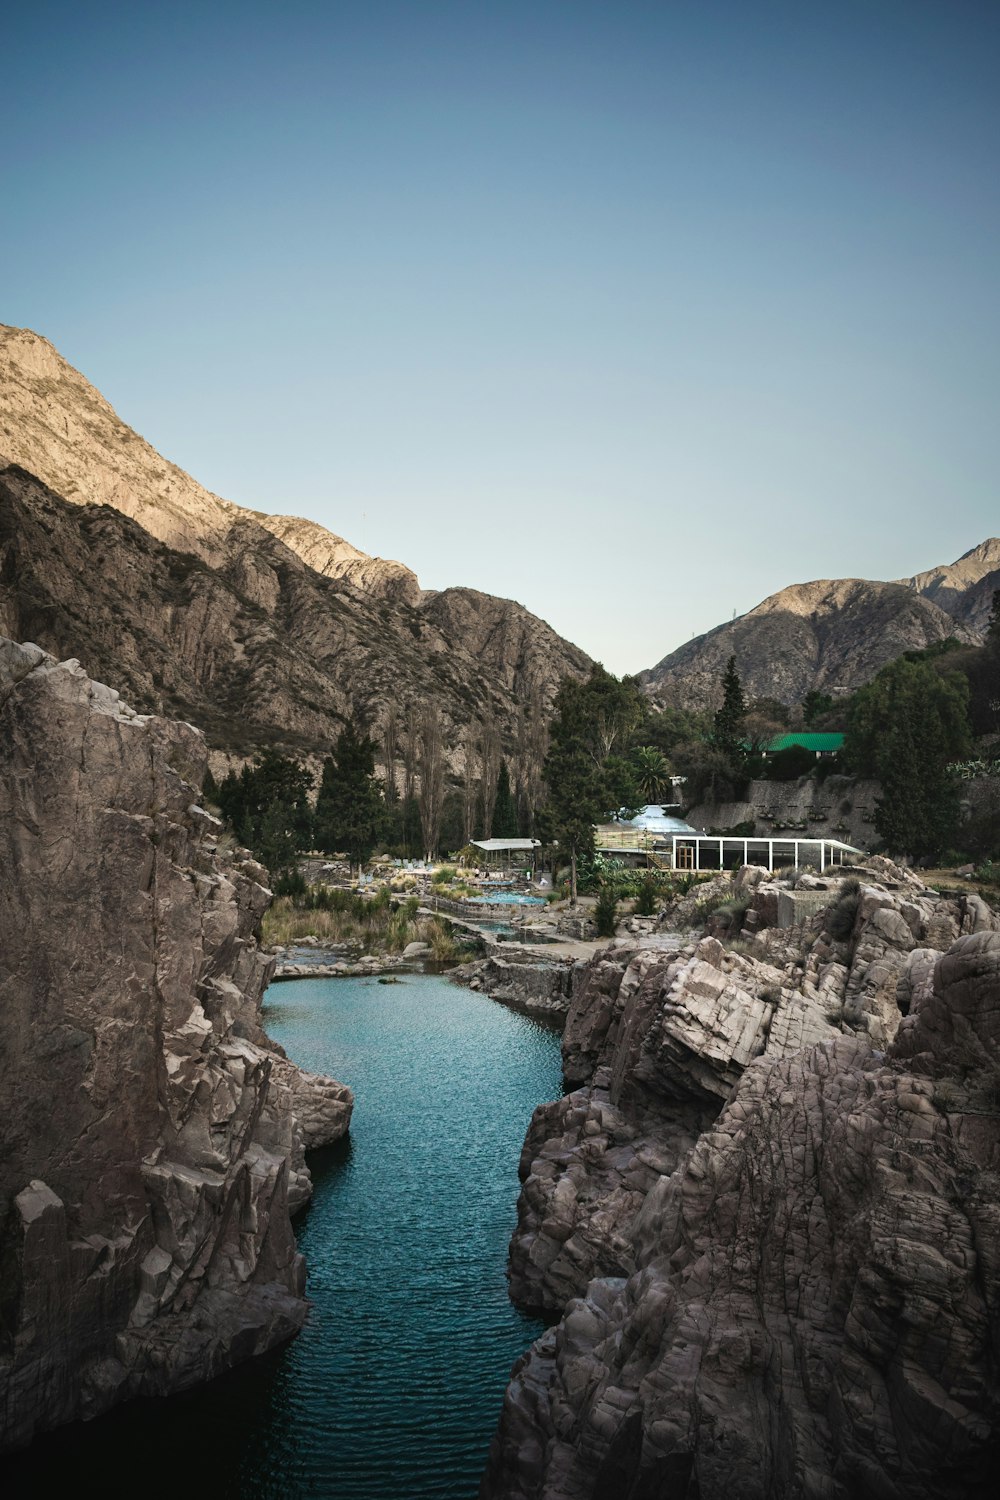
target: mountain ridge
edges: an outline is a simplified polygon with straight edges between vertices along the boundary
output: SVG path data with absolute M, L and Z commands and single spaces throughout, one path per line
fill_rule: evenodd
M 515 601 L 461 588 L 425 592 L 406 565 L 373 558 L 311 521 L 248 510 L 210 493 L 125 425 L 102 396 L 40 336 L 0 325 L 0 452 L 8 456 L 0 474 L 0 615 L 12 638 L 32 639 L 55 656 L 79 656 L 88 669 L 147 709 L 187 717 L 205 729 L 214 747 L 241 756 L 267 744 L 283 744 L 307 754 L 324 755 L 347 717 L 373 726 L 390 711 L 441 709 L 449 758 L 461 760 L 460 742 L 477 723 L 496 722 L 505 746 L 516 741 L 523 713 L 547 711 L 562 677 L 586 674 L 591 658 Z
M 993 589 L 1000 586 L 1000 539 L 988 538 L 953 562 L 895 582 L 863 579 L 822 579 L 786 586 L 737 619 L 722 624 L 678 648 L 638 675 L 644 689 L 655 701 L 713 709 L 720 702 L 722 676 L 729 656 L 734 656 L 747 697 L 774 697 L 790 706 L 799 703 L 814 689 L 842 697 L 871 679 L 881 667 L 907 650 L 924 649 L 952 636 L 967 645 L 980 644 L 989 618 Z

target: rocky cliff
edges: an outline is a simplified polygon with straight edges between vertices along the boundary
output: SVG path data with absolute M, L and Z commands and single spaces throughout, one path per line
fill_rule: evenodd
M 883 666 L 907 650 L 923 649 L 951 636 L 968 644 L 980 644 L 988 622 L 993 589 L 1000 585 L 1000 539 L 989 539 L 953 563 L 896 583 L 856 579 L 822 580 L 791 586 L 766 599 L 747 614 L 681 646 L 639 677 L 648 693 L 658 701 L 715 709 L 721 700 L 721 681 L 729 657 L 734 655 L 747 697 L 771 696 L 791 706 L 800 703 L 812 688 L 840 696 L 870 681 Z
M 337 1139 L 349 1127 L 350 1090 L 295 1068 L 260 1030 L 260 1000 L 273 964 L 257 947 L 258 923 L 269 899 L 261 867 L 220 843 L 220 826 L 197 805 L 207 754 L 202 736 L 187 725 L 139 715 L 76 664 L 0 640 L 0 1229 L 0 1448 L 25 1442 L 36 1432 L 141 1393 L 160 1394 L 201 1380 L 294 1334 L 305 1316 L 304 1274 L 288 1215 L 309 1193 L 303 1148 Z
M 93 387 L 38 334 L 0 326 L 0 494 L 0 628 L 19 638 L 30 637 L 57 656 L 71 653 L 142 707 L 185 716 L 207 731 L 214 744 L 239 754 L 275 741 L 292 748 L 326 754 L 345 717 L 377 718 L 388 706 L 440 707 L 451 744 L 474 719 L 496 721 L 509 746 L 518 704 L 550 703 L 561 677 L 586 673 L 590 659 L 517 603 L 460 588 L 426 594 L 406 566 L 370 557 L 311 521 L 247 510 L 211 494 L 132 431 Z
M 572 1002 L 564 1042 L 565 1078 L 577 1091 L 535 1113 L 522 1158 L 519 1222 L 510 1253 L 514 1298 L 564 1315 L 515 1368 L 482 1492 L 493 1500 L 652 1500 L 652 1496 L 747 1497 L 955 1497 L 990 1493 L 1000 1444 L 1000 1029 L 1000 921 L 977 897 L 942 898 L 883 861 L 859 884 L 770 881 L 754 870 L 702 890 L 668 915 L 674 924 L 715 905 L 717 931 L 742 932 L 739 949 L 710 936 L 664 953 L 627 938 L 595 960 Z

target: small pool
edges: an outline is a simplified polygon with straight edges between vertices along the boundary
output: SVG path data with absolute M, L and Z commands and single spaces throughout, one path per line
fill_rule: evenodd
M 538 905 L 542 906 L 546 905 L 545 898 L 541 897 L 525 895 L 520 893 L 498 891 L 492 894 L 465 898 L 467 904 L 496 905 Z

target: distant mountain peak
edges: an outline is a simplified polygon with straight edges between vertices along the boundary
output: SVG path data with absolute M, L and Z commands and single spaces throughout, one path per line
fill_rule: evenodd
M 112 504 L 170 547 L 195 553 L 213 566 L 224 556 L 224 540 L 234 524 L 251 516 L 322 575 L 340 578 L 369 594 L 418 602 L 421 589 L 414 573 L 400 563 L 370 557 L 317 523 L 294 517 L 249 511 L 214 494 L 168 460 L 126 424 L 97 389 L 42 336 L 30 330 L 0 325 L 0 450 L 73 504 Z
M 858 578 L 826 579 L 791 585 L 766 598 L 746 614 L 682 645 L 640 676 L 645 690 L 658 700 L 702 707 L 716 707 L 726 661 L 733 654 L 748 697 L 772 697 L 794 706 L 813 688 L 841 696 L 870 680 L 881 667 L 905 651 L 924 648 L 951 636 L 972 645 L 982 639 L 994 587 L 1000 587 L 1000 539 L 988 538 L 953 563 L 892 583 Z

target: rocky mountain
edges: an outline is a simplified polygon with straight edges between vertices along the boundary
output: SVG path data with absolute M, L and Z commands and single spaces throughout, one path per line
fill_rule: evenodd
M 193 1384 L 290 1337 L 305 1318 L 304 1271 L 288 1215 L 311 1191 L 303 1149 L 335 1140 L 347 1131 L 353 1100 L 348 1088 L 293 1066 L 260 1029 L 260 1000 L 275 963 L 258 948 L 259 921 L 270 899 L 263 870 L 242 851 L 226 852 L 219 824 L 197 804 L 207 756 L 203 735 L 188 725 L 140 715 L 73 661 L 57 662 L 37 647 L 0 640 L 0 1267 L 0 1449 L 23 1444 L 36 1432 L 104 1409 L 134 1394 L 158 1395 Z
M 519 1303 L 562 1315 L 514 1368 L 482 1492 L 483 1500 L 643 1500 L 664 1494 L 747 1500 L 960 1500 L 993 1494 L 1000 1443 L 998 1197 L 1000 921 L 978 896 L 941 896 L 886 861 L 875 861 L 856 887 L 807 875 L 780 881 L 752 868 L 702 887 L 668 912 L 660 927 L 677 929 L 715 907 L 709 927 L 742 940 L 738 951 L 711 934 L 686 943 L 668 930 L 622 937 L 574 982 L 563 1046 L 566 1096 L 535 1111 L 522 1154 L 518 1226 L 511 1244 L 511 1292 Z
M 519 703 L 549 703 L 562 676 L 585 673 L 590 659 L 517 603 L 457 587 L 438 594 L 422 591 L 414 574 L 401 564 L 372 558 L 310 521 L 246 510 L 205 490 L 124 424 L 100 394 L 39 335 L 0 325 L 0 451 L 8 459 L 0 474 L 0 625 L 11 637 L 33 639 L 56 655 L 74 655 L 142 707 L 181 715 L 204 727 L 217 747 L 240 754 L 267 743 L 324 754 L 346 715 L 377 717 L 389 707 L 440 708 L 451 745 L 474 718 L 496 720 L 509 743 Z
M 721 701 L 721 680 L 729 657 L 734 655 L 747 697 L 769 696 L 795 706 L 814 688 L 840 697 L 869 681 L 884 665 L 907 650 L 922 649 L 952 636 L 968 644 L 980 644 L 991 612 L 993 590 L 1000 586 L 1000 539 L 989 539 L 953 563 L 895 583 L 855 579 L 825 580 L 790 586 L 765 600 L 746 615 L 718 627 L 675 650 L 639 676 L 647 692 L 660 702 L 712 708 Z
M 989 538 L 965 554 L 953 564 L 941 566 L 900 581 L 925 598 L 932 600 L 954 618 L 977 631 L 984 631 L 989 618 L 993 591 L 1000 587 L 1000 538 Z

